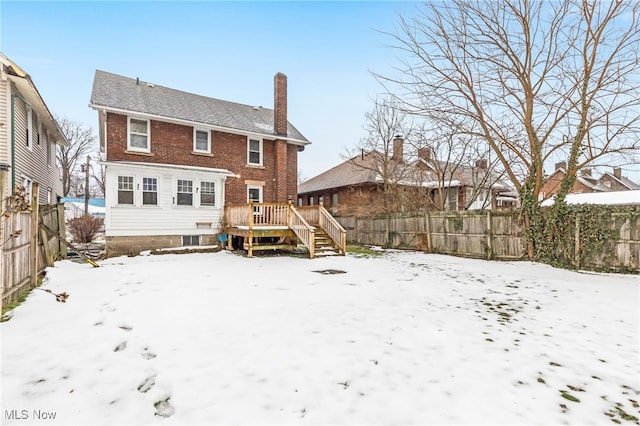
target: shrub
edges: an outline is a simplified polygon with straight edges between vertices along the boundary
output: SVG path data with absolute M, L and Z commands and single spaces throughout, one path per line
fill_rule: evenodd
M 67 227 L 75 242 L 84 243 L 90 243 L 101 230 L 103 226 L 103 218 L 94 217 L 89 215 L 85 215 L 81 217 L 71 219 L 67 221 Z

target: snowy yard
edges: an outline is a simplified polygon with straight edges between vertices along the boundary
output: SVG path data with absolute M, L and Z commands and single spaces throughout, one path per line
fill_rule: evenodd
M 124 257 L 103 261 L 100 268 L 64 261 L 49 269 L 43 287 L 70 294 L 67 303 L 56 303 L 52 295 L 35 290 L 8 322 L 2 323 L 2 424 L 528 424 L 638 424 L 640 392 L 640 285 L 638 276 L 578 273 L 525 262 L 490 262 L 391 250 L 378 257 L 332 257 L 313 260 L 289 257 L 247 258 L 228 253 Z M 313 271 L 329 269 L 346 273 L 324 274 Z

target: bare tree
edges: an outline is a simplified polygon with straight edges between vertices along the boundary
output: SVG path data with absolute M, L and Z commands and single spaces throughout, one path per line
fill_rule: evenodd
M 448 210 L 452 208 L 457 208 L 460 187 L 466 189 L 464 209 L 468 209 L 473 205 L 482 208 L 489 207 L 491 202 L 490 192 L 492 187 L 502 176 L 496 172 L 497 161 L 491 158 L 484 145 L 476 137 L 463 133 L 456 133 L 454 129 L 431 122 L 421 122 L 420 131 L 414 133 L 418 159 L 417 168 L 425 170 L 424 175 L 420 177 L 423 186 L 431 189 L 433 193 L 432 199 L 434 208 L 438 210 Z M 482 199 L 481 204 L 475 202 Z
M 398 199 L 399 184 L 406 178 L 409 165 L 405 148 L 404 140 L 411 136 L 412 126 L 407 116 L 388 99 L 379 99 L 374 102 L 374 108 L 366 114 L 364 128 L 367 134 L 355 147 L 347 150 L 346 157 L 358 168 L 371 172 L 374 180 L 379 181 L 382 186 L 382 203 L 381 210 L 385 212 L 396 211 L 403 206 L 402 200 Z
M 58 164 L 62 172 L 63 196 L 67 196 L 71 192 L 73 188 L 78 186 L 74 176 L 76 169 L 80 162 L 84 161 L 87 154 L 95 148 L 96 138 L 91 127 L 86 127 L 79 123 L 63 118 L 56 118 L 61 129 L 66 138 L 69 142 L 69 146 L 62 146 L 58 145 L 56 156 Z
M 558 195 L 561 201 L 572 185 L 578 170 L 586 166 L 595 166 L 613 162 L 637 163 L 640 150 L 640 59 L 640 2 L 585 0 L 561 0 L 550 2 L 523 0 L 486 1 L 480 0 L 428 1 L 411 20 L 401 17 L 397 33 L 390 34 L 400 55 L 397 75 L 377 76 L 407 112 L 423 115 L 455 130 L 483 140 L 489 148 L 522 198 L 526 224 L 530 227 L 539 215 L 538 196 L 544 181 L 544 163 L 560 159 L 567 160 L 567 172 Z M 536 243 L 534 238 L 528 254 L 533 257 Z
M 95 183 L 95 187 L 92 191 L 92 193 L 99 197 L 104 197 L 105 191 L 105 178 L 106 172 L 105 165 L 101 163 L 106 160 L 105 153 L 97 152 L 94 156 L 95 161 L 91 168 L 92 172 L 93 182 Z

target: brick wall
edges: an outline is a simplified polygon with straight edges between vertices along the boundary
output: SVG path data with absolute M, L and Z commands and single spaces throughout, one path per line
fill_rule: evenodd
M 560 186 L 564 173 L 556 171 L 550 176 L 547 179 L 543 185 L 540 192 L 544 199 L 548 199 L 557 192 L 560 188 Z M 587 186 L 576 180 L 569 192 L 574 193 L 588 193 L 595 192 Z
M 232 203 L 245 203 L 247 199 L 247 182 L 256 182 L 263 183 L 263 201 L 268 202 L 287 202 L 289 195 L 295 201 L 297 194 L 297 146 L 267 139 L 263 139 L 263 167 L 247 166 L 247 136 L 211 130 L 211 154 L 193 153 L 193 127 L 153 120 L 150 124 L 151 142 L 151 152 L 147 154 L 127 151 L 127 116 L 113 113 L 107 113 L 107 138 L 108 144 L 107 161 L 124 161 L 194 166 L 227 169 L 240 177 L 227 178 L 225 200 Z M 277 152 L 276 144 L 281 144 L 280 153 L 281 163 L 276 166 Z M 280 182 L 280 191 L 276 190 Z

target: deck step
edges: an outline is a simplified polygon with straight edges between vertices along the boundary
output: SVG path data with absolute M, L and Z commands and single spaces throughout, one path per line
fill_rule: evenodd
M 315 231 L 314 250 L 316 254 L 324 254 L 339 253 L 339 249 L 331 238 L 323 228 L 317 227 Z

